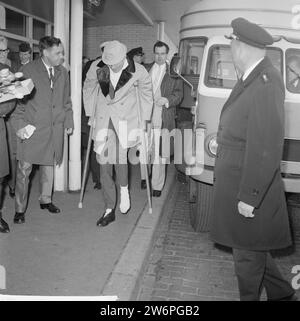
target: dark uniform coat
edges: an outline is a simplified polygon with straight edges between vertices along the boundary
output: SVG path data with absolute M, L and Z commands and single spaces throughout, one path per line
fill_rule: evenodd
M 15 106 L 15 100 L 11 100 L 6 102 L 0 103 L 0 178 L 1 178 L 9 174 L 9 161 L 7 140 L 6 133 L 6 128 L 4 120 L 4 117 L 12 111 Z M 9 68 L 8 66 L 0 63 L 0 70 L 5 68 Z
M 169 129 L 167 130 L 172 131 L 176 126 L 175 122 L 176 118 L 176 106 L 179 105 L 183 98 L 183 83 L 181 79 L 177 77 L 172 77 L 170 74 L 170 69 L 168 63 L 166 67 L 166 72 L 162 80 L 160 90 L 161 88 L 161 96 L 167 98 L 169 102 L 169 108 L 163 107 L 162 114 L 162 128 Z M 149 73 L 154 64 L 155 63 L 151 63 L 144 66 Z
M 35 86 L 31 94 L 23 99 L 23 103 L 19 103 L 15 111 L 12 116 L 13 125 L 16 131 L 30 124 L 36 127 L 36 130 L 30 138 L 22 141 L 18 139 L 17 159 L 33 164 L 46 165 L 53 165 L 55 160 L 57 164 L 61 163 L 63 155 L 64 129 L 70 128 L 74 128 L 72 106 L 70 98 L 69 77 L 67 70 L 62 66 L 54 67 L 54 80 L 53 91 L 50 86 L 50 81 L 47 70 L 41 58 L 25 65 L 21 70 L 26 78 L 31 78 Z
M 291 245 L 290 231 L 283 183 L 281 177 L 280 164 L 282 155 L 284 138 L 284 85 L 280 75 L 267 57 L 251 72 L 244 82 L 239 81 L 225 104 L 221 113 L 218 134 L 218 148 L 215 169 L 214 200 L 214 211 L 211 217 L 211 237 L 217 243 L 234 248 L 253 250 L 269 250 L 283 248 Z M 255 207 L 254 218 L 246 218 L 238 213 L 238 204 L 239 200 Z

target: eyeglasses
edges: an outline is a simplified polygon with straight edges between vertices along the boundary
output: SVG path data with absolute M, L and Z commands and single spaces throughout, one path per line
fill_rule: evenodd
M 239 37 L 232 33 L 232 35 L 231 33 L 228 37 L 228 35 L 224 35 L 225 38 L 231 40 L 239 40 Z
M 8 49 L 1 50 L 0 48 L 0 54 L 3 53 L 7 53 L 8 51 Z

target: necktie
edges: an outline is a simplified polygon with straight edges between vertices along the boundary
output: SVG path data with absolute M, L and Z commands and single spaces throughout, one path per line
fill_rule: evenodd
M 54 75 L 53 72 L 53 67 L 51 67 L 49 68 L 49 72 L 50 84 L 52 90 L 53 88 Z

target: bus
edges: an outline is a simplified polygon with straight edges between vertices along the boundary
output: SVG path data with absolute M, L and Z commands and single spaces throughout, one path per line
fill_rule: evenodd
M 300 71 L 289 65 L 293 59 L 300 59 L 300 2 L 293 0 L 203 0 L 186 11 L 181 18 L 180 40 L 178 57 L 174 57 L 171 65 L 184 80 L 184 98 L 178 109 L 178 119 L 177 126 L 185 137 L 188 148 L 175 143 L 175 149 L 184 149 L 184 163 L 176 165 L 177 170 L 186 176 L 189 186 L 189 198 L 191 210 L 191 224 L 196 231 L 209 231 L 209 217 L 212 209 L 213 179 L 214 166 L 217 148 L 216 138 L 220 113 L 222 108 L 237 80 L 237 76 L 232 60 L 230 49 L 230 41 L 223 36 L 232 33 L 231 21 L 239 16 L 264 27 L 273 37 L 275 43 L 267 48 L 267 54 L 284 79 L 286 95 L 285 104 L 285 138 L 281 169 L 286 192 L 300 193 Z M 196 155 L 203 146 L 199 157 Z

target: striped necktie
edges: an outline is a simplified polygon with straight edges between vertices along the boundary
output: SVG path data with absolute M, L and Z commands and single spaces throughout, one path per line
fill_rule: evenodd
M 49 76 L 51 89 L 53 89 L 54 77 L 53 71 L 53 67 L 50 67 L 49 70 Z

